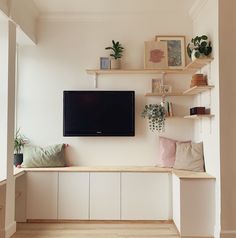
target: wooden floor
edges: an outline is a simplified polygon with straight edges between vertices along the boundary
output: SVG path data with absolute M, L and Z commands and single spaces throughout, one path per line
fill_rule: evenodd
M 17 225 L 17 233 L 11 238 L 179 238 L 178 233 L 175 227 L 172 223 L 157 223 L 151 222 L 153 223 L 78 223 L 74 224 L 70 223 L 21 223 Z

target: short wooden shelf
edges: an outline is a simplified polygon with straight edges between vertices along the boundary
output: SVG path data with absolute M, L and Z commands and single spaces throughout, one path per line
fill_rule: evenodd
M 187 96 L 188 95 L 195 95 L 209 90 L 215 87 L 212 85 L 208 85 L 206 86 L 195 86 L 191 88 L 190 88 L 183 92 L 183 94 Z
M 185 119 L 198 119 L 207 118 L 211 118 L 215 116 L 211 114 L 204 114 L 202 115 L 192 115 L 184 116 Z
M 152 96 L 161 96 L 159 97 L 166 96 L 190 96 L 188 95 L 184 95 L 183 92 L 174 92 L 172 93 L 165 94 L 159 93 L 147 93 L 144 95 L 149 97 Z
M 188 64 L 188 65 L 182 70 L 190 73 L 194 73 L 198 71 L 203 67 L 207 65 L 214 60 L 212 59 L 214 58 L 203 58 L 201 59 L 197 59 Z

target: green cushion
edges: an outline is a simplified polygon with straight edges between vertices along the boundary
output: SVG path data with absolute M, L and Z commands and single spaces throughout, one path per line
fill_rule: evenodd
M 43 148 L 41 147 L 30 145 L 25 145 L 24 147 L 23 158 L 23 162 L 22 167 L 26 167 L 30 168 L 37 167 L 63 167 L 67 164 L 65 163 L 64 148 L 64 144 L 56 144 L 58 145 L 54 145 Z

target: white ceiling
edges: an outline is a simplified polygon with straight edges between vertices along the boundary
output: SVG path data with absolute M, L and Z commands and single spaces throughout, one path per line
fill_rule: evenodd
M 120 13 L 126 13 L 151 12 L 149 13 L 156 12 L 164 12 L 168 13 L 168 10 L 171 8 L 181 12 L 189 10 L 193 4 L 195 0 L 33 0 L 35 3 L 38 9 L 41 13 L 103 13 L 101 12 L 111 13 L 115 12 Z

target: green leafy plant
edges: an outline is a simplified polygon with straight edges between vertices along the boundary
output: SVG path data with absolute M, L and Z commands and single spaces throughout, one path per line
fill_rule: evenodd
M 118 59 L 122 57 L 122 54 L 124 49 L 120 43 L 118 42 L 120 41 L 114 42 L 116 41 L 112 40 L 112 47 L 107 47 L 104 49 L 108 50 L 112 50 L 113 52 L 109 55 L 115 59 Z
M 14 140 L 14 148 L 15 154 L 20 154 L 22 150 L 22 149 L 24 146 L 25 142 L 25 138 L 24 136 L 20 134 L 20 127 L 16 132 Z
M 203 55 L 207 56 L 211 54 L 212 50 L 211 41 L 208 41 L 208 37 L 205 35 L 201 35 L 203 36 L 196 36 L 196 37 L 191 39 L 191 41 L 187 46 L 187 53 L 190 58 L 191 58 L 192 54 L 193 50 L 194 51 L 194 55 L 197 59 L 198 58 L 202 55 Z
M 160 104 L 148 104 L 150 105 L 145 105 L 144 109 L 141 115 L 143 118 L 147 118 L 149 122 L 149 127 L 151 131 L 154 131 L 163 132 L 165 127 L 165 121 L 166 115 L 164 106 L 163 106 Z

